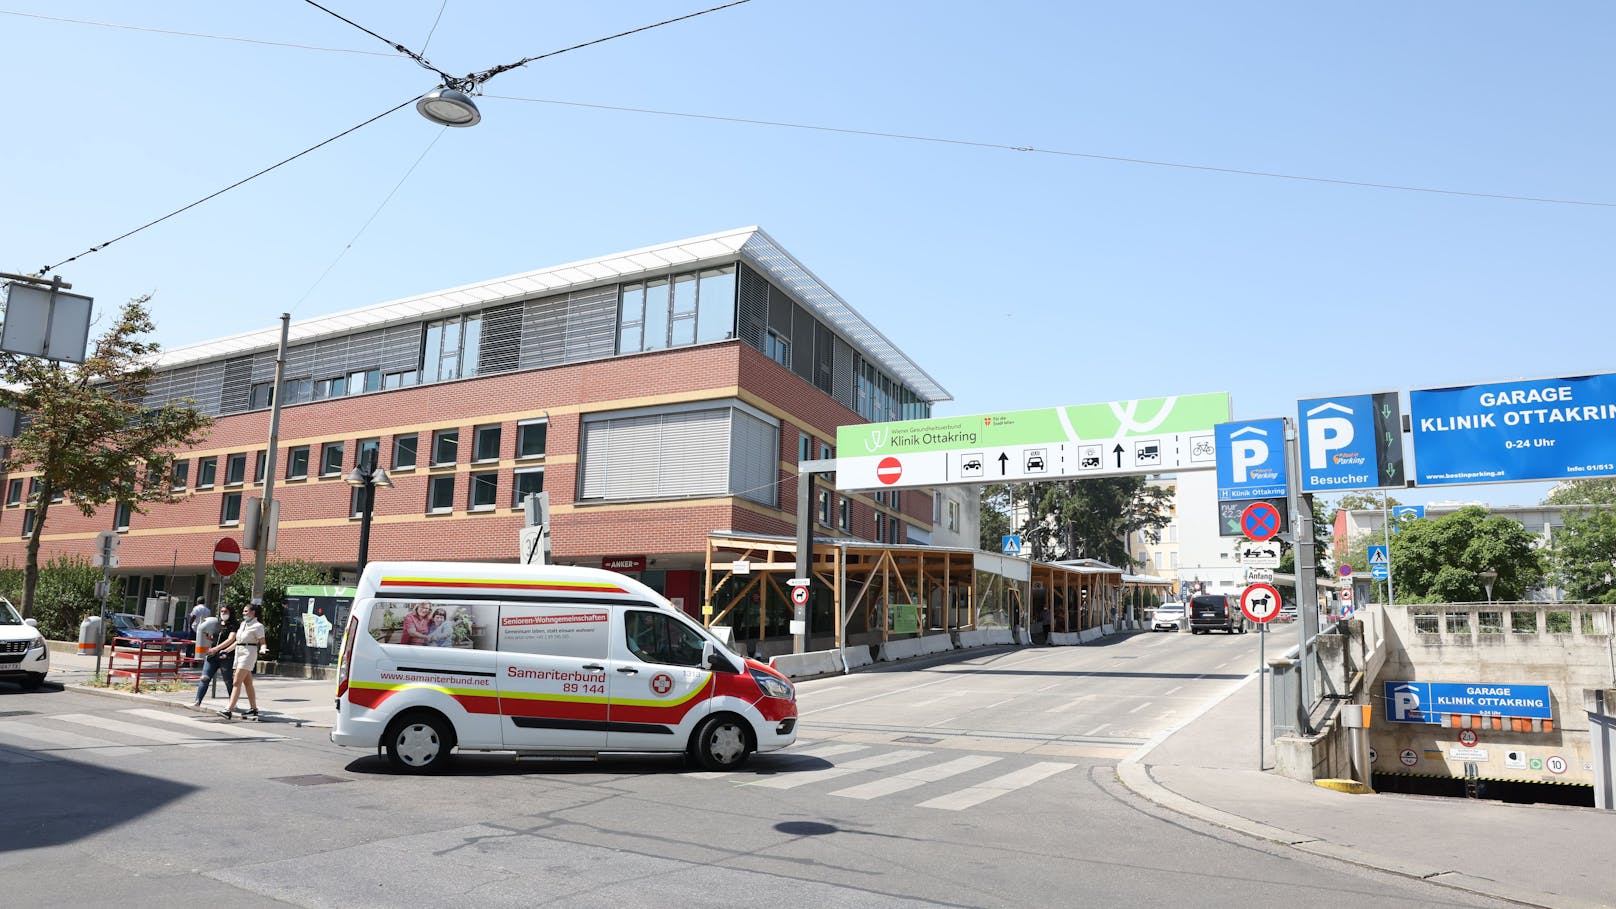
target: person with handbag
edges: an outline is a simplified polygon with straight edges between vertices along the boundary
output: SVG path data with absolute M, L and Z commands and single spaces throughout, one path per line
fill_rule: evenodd
M 243 712 L 243 718 L 258 719 L 259 712 L 256 702 L 256 693 L 253 681 L 253 672 L 267 638 L 266 630 L 261 620 L 263 608 L 257 604 L 249 604 L 244 611 L 244 618 L 240 626 L 232 636 L 216 648 L 220 652 L 234 652 L 234 685 L 227 708 L 216 712 L 227 720 L 235 718 L 235 708 L 243 690 L 248 695 L 249 709 Z
M 205 618 L 197 627 L 197 652 L 202 655 L 204 664 L 193 705 L 193 709 L 201 709 L 204 697 L 213 680 L 222 674 L 228 697 L 232 691 L 234 652 L 216 653 L 215 643 L 233 638 L 239 628 L 229 605 L 220 605 L 218 618 Z

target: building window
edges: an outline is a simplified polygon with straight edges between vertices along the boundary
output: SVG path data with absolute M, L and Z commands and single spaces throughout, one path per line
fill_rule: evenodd
M 423 382 L 438 382 L 476 375 L 478 362 L 481 333 L 481 314 L 471 314 L 427 323 L 424 333 L 421 370 Z
M 411 434 L 394 437 L 393 456 L 393 467 L 394 471 L 405 470 L 413 470 L 417 462 L 417 453 L 418 435 Z
M 29 508 L 24 510 L 23 515 L 21 534 L 25 538 L 31 536 L 34 529 L 35 519 L 35 509 Z
M 791 342 L 774 331 L 769 329 L 765 343 L 765 353 L 771 359 L 783 366 L 789 368 L 791 367 Z
M 543 491 L 544 477 L 544 468 L 529 468 L 515 471 L 513 478 L 513 508 L 522 508 L 525 500 L 530 496 Z
M 346 395 L 353 395 L 380 390 L 382 386 L 382 376 L 379 368 L 368 369 L 349 372 L 346 378 Z
M 809 436 L 803 433 L 799 433 L 798 462 L 810 460 L 812 448 L 812 444 Z
M 273 402 L 273 384 L 268 382 L 251 384 L 249 398 L 249 409 L 256 410 L 270 407 Z
M 427 508 L 429 513 L 447 513 L 452 511 L 454 484 L 453 473 L 432 477 L 429 483 Z
M 844 497 L 839 500 L 838 507 L 838 525 L 839 529 L 845 532 L 850 532 L 851 524 L 851 504 L 850 500 Z
M 265 476 L 267 457 L 267 451 L 261 450 L 255 453 L 254 479 L 254 483 L 262 484 Z
M 288 453 L 288 459 L 286 479 L 305 479 L 308 475 L 310 452 L 310 447 L 305 445 L 291 448 Z
M 891 542 L 898 544 L 902 544 L 905 542 L 903 524 L 899 518 L 895 517 L 889 518 Z
M 226 493 L 222 498 L 219 524 L 227 526 L 239 524 L 242 500 L 242 494 L 238 492 Z
M 173 464 L 171 471 L 171 489 L 175 491 L 183 490 L 187 488 L 189 476 L 189 460 L 176 460 Z
M 350 505 L 349 514 L 350 518 L 357 518 L 362 517 L 363 496 L 365 491 L 363 487 L 350 487 Z
M 620 288 L 618 353 L 628 354 L 723 340 L 734 337 L 735 290 L 736 284 L 734 266 L 726 266 L 625 284 Z
M 470 511 L 481 511 L 490 510 L 496 507 L 497 497 L 497 471 L 475 472 L 470 475 L 468 505 Z
M 777 508 L 781 433 L 777 422 L 736 401 L 727 406 L 689 405 L 587 416 L 583 421 L 579 449 L 581 488 L 579 498 L 587 500 L 625 500 L 732 495 Z
M 436 466 L 452 465 L 456 462 L 458 442 L 458 429 L 442 429 L 434 432 L 431 465 Z
M 833 459 L 835 456 L 835 447 L 827 443 L 822 443 L 821 448 L 821 459 Z
M 245 482 L 246 465 L 247 453 L 228 454 L 225 485 L 229 486 L 240 485 Z
M 373 467 L 380 464 L 379 447 L 379 438 L 370 438 L 359 440 L 356 453 L 356 466 L 368 464 Z
M 294 404 L 311 400 L 313 396 L 313 380 L 308 376 L 283 380 L 282 387 L 283 401 L 288 404 Z
M 961 513 L 960 504 L 955 501 L 948 501 L 948 514 L 947 527 L 949 531 L 958 532 L 960 529 L 960 523 Z
M 345 446 L 343 442 L 329 442 L 322 445 L 321 474 L 324 477 L 336 476 L 341 475 L 345 456 Z
M 516 457 L 521 458 L 542 458 L 546 455 L 548 421 L 544 419 L 519 422 L 517 427 L 518 435 Z
M 216 482 L 217 457 L 202 458 L 198 462 L 197 488 L 201 489 L 212 488 Z
M 120 532 L 129 530 L 132 511 L 131 505 L 126 502 L 118 502 L 115 508 L 115 516 L 114 521 L 115 529 Z
M 346 387 L 346 379 L 342 376 L 337 376 L 313 381 L 313 400 L 319 400 L 340 397 L 344 394 Z
M 825 526 L 829 526 L 831 522 L 831 497 L 829 491 L 825 489 L 817 489 L 817 513 L 818 523 Z
M 8 506 L 14 506 L 20 504 L 22 499 L 23 481 L 21 478 L 15 478 L 8 481 L 6 500 L 5 504 Z
M 384 388 L 391 389 L 406 387 L 415 385 L 418 380 L 418 372 L 414 370 L 403 370 L 387 373 L 384 379 Z
M 474 431 L 474 443 L 473 460 L 478 462 L 495 461 L 499 459 L 502 426 L 496 424 L 476 427 Z

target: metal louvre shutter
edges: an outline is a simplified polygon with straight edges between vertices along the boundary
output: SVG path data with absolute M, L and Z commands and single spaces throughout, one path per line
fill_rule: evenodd
M 581 499 L 589 500 L 724 495 L 728 470 L 729 408 L 584 421 L 580 450 L 583 459 Z
M 828 327 L 816 321 L 814 327 L 815 342 L 814 349 L 814 374 L 812 378 L 813 384 L 829 395 L 834 387 L 833 375 L 835 336 Z
M 853 351 L 850 345 L 838 336 L 834 343 L 832 386 L 832 398 L 851 410 L 855 410 L 853 372 Z
M 739 268 L 738 295 L 738 316 L 737 333 L 741 340 L 759 350 L 764 350 L 764 338 L 769 306 L 769 285 L 767 281 L 743 263 Z
M 520 368 L 527 369 L 557 365 L 564 362 L 567 300 L 563 295 L 537 300 L 528 301 L 523 308 L 520 349 Z
M 379 368 L 383 354 L 385 338 L 384 332 L 379 329 L 350 337 L 348 350 L 342 370 L 343 374 L 353 371 Z
M 478 375 L 515 371 L 519 363 L 523 308 L 522 304 L 512 304 L 485 311 L 481 323 L 480 355 L 476 370 Z
M 421 350 L 423 343 L 423 330 L 419 322 L 385 328 L 385 337 L 380 365 L 384 371 L 407 370 L 419 369 L 421 362 Z
M 232 413 L 246 411 L 249 402 L 252 361 L 252 357 L 242 357 L 225 362 L 223 371 L 219 413 Z
M 616 351 L 618 296 L 616 284 L 606 287 L 569 294 L 566 301 L 567 306 L 564 345 L 564 363 L 612 357 Z
M 790 336 L 792 347 L 792 369 L 798 376 L 811 383 L 814 375 L 814 358 L 816 321 L 803 307 L 793 304 L 793 324 Z
M 742 410 L 731 410 L 731 431 L 729 467 L 729 491 L 734 495 L 772 507 L 778 506 L 778 461 L 779 427 Z
M 796 304 L 790 297 L 778 288 L 769 284 L 769 326 L 779 337 L 791 339 L 793 316 Z

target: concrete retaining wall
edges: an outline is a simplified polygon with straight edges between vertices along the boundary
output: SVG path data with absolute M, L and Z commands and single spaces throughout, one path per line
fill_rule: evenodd
M 879 647 L 877 659 L 881 661 L 894 661 L 924 655 L 941 653 L 953 650 L 954 646 L 950 636 L 938 634 L 882 643 Z

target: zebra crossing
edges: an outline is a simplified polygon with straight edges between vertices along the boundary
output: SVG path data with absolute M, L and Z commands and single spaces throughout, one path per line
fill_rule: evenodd
M 0 719 L 0 764 L 22 764 L 53 760 L 67 755 L 82 756 L 124 757 L 149 753 L 155 748 L 207 749 L 236 742 L 280 740 L 286 737 L 257 730 L 206 722 L 202 718 L 154 708 L 130 708 L 107 715 L 83 714 L 62 714 Z
M 904 747 L 879 750 L 882 746 L 842 742 L 825 742 L 780 754 L 755 756 L 751 768 L 736 771 L 688 773 L 684 778 L 702 781 L 722 781 L 749 788 L 791 790 L 822 786 L 854 776 L 874 774 L 877 778 L 824 792 L 831 797 L 870 801 L 944 783 L 955 785 L 965 778 L 976 780 L 915 803 L 915 807 L 948 811 L 961 811 L 1023 789 L 1080 765 L 1067 761 L 1036 761 L 1014 768 L 1019 756 L 971 754 L 950 759 L 929 750 Z M 984 773 L 1008 770 L 996 774 L 982 778 Z

